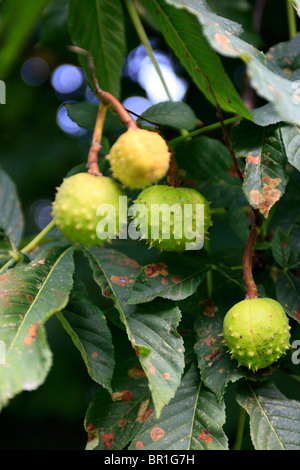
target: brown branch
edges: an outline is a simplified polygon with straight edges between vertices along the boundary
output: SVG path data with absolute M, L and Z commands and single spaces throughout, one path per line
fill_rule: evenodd
M 252 273 L 252 258 L 254 246 L 258 235 L 258 230 L 256 226 L 253 226 L 250 231 L 248 240 L 245 249 L 243 259 L 243 276 L 247 292 L 246 295 L 246 299 L 250 299 L 257 298 L 257 287 L 254 281 Z
M 87 162 L 88 173 L 97 176 L 102 176 L 98 164 L 98 153 L 101 147 L 101 143 L 102 133 L 104 122 L 107 110 L 108 110 L 108 106 L 102 102 L 101 102 L 99 106 L 95 125 L 92 139 L 92 143 L 89 150 L 88 157 L 88 164 Z
M 172 186 L 173 187 L 177 187 L 179 186 L 178 177 L 178 169 L 177 162 L 172 152 L 171 154 L 170 163 L 167 175 L 168 185 Z
M 87 59 L 90 72 L 91 78 L 94 88 L 95 93 L 104 103 L 112 105 L 115 110 L 119 116 L 120 120 L 129 128 L 134 130 L 139 129 L 135 121 L 121 103 L 110 93 L 101 89 L 98 82 L 96 75 L 95 67 L 94 63 L 93 58 L 86 50 L 76 46 L 69 46 L 68 49 L 78 54 L 84 55 Z

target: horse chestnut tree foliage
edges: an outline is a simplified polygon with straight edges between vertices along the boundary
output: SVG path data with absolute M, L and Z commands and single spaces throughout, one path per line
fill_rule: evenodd
M 0 77 L 9 92 L 13 75 L 28 42 L 38 56 L 43 50 L 50 69 L 59 66 L 61 49 L 84 76 L 85 90 L 60 98 L 68 118 L 84 132 L 84 137 L 62 136 L 68 142 L 51 187 L 52 207 L 48 222 L 37 231 L 32 220 L 32 211 L 24 211 L 17 183 L 19 168 L 3 164 L 0 173 L 0 409 L 7 410 L 16 396 L 45 386 L 54 361 L 47 323 L 53 317 L 70 342 L 93 385 L 82 426 L 86 433 L 86 448 L 98 450 L 159 450 L 300 449 L 299 340 L 300 302 L 300 137 L 300 65 L 299 1 L 264 2 L 259 0 L 126 0 L 12 1 L 2 7 L 0 30 L 2 53 Z M 53 145 L 45 127 L 39 152 L 40 163 L 24 174 L 28 188 L 47 175 L 42 156 Z M 160 59 L 163 53 L 172 63 L 172 72 L 186 87 L 179 99 Z M 124 103 L 132 94 L 147 98 L 147 109 L 139 112 Z M 147 89 L 138 77 L 146 62 L 152 66 L 153 80 Z M 50 122 L 56 119 L 39 100 L 39 112 Z M 163 205 L 165 212 L 155 220 L 151 208 Z M 25 146 L 10 120 L 9 134 Z M 9 94 L 0 109 L 11 115 Z M 269 25 L 274 21 L 281 29 L 277 36 Z M 24 97 L 27 109 L 22 115 L 24 124 L 31 105 Z M 56 395 L 64 402 L 63 382 Z M 75 145 L 81 160 L 71 159 Z M 191 206 L 190 216 L 183 217 L 186 206 Z M 52 41 L 56 34 L 69 42 Z M 156 100 L 151 92 L 162 91 Z M 195 237 L 200 243 L 190 246 Z

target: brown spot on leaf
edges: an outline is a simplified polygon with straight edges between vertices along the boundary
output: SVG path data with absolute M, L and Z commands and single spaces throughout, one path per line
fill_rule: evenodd
M 154 442 L 162 438 L 165 434 L 164 430 L 162 428 L 156 427 L 150 431 L 150 433 L 151 437 Z
M 133 283 L 135 281 L 126 277 L 121 277 L 111 276 L 111 278 L 110 278 L 112 282 L 116 283 L 121 286 L 124 286 L 129 283 Z
M 139 378 L 146 377 L 144 370 L 137 367 L 131 367 L 133 368 L 129 369 L 127 373 L 129 377 L 135 378 Z
M 27 301 L 28 300 L 31 304 L 33 301 L 33 296 L 29 294 L 26 294 Z
M 207 442 L 205 443 L 210 443 L 212 442 L 212 438 L 211 434 L 206 430 L 204 430 L 199 434 L 198 438 L 199 440 L 203 440 Z
M 164 286 L 168 285 L 168 281 L 169 282 L 167 278 L 165 277 L 164 276 L 161 280 L 161 284 Z
M 214 303 L 212 300 L 208 300 L 205 302 L 204 315 L 208 317 L 213 317 L 215 312 L 215 308 Z
M 123 264 L 124 264 L 129 267 L 136 269 L 140 269 L 140 265 L 134 260 L 130 258 L 126 257 L 123 260 Z
M 167 380 L 168 380 L 170 376 L 169 373 L 164 373 L 163 376 L 164 379 Z
M 155 374 L 155 367 L 154 366 L 150 366 L 149 369 L 149 373 L 153 375 Z
M 147 409 L 147 408 L 149 404 L 149 400 L 145 400 L 141 405 L 139 409 L 136 421 L 140 422 L 141 423 L 143 422 L 150 417 L 153 412 L 153 410 L 152 408 L 148 410 Z
M 162 262 L 158 262 L 160 263 L 156 263 L 150 264 L 146 266 L 144 271 L 146 276 L 150 278 L 151 278 L 160 274 L 164 276 L 167 276 L 168 274 L 168 269 L 166 263 Z
M 91 355 L 92 358 L 94 359 L 98 357 L 98 353 L 96 352 L 92 352 Z
M 29 336 L 24 338 L 23 340 L 26 345 L 31 345 L 37 334 L 37 328 L 40 322 L 42 321 L 38 321 L 29 328 L 27 332 L 28 332 Z
M 181 281 L 180 277 L 176 276 L 172 276 L 171 281 L 171 282 L 175 283 L 179 283 Z
M 300 321 L 300 313 L 294 310 L 292 313 L 294 314 L 296 319 L 299 321 Z
M 132 392 L 128 390 L 124 390 L 126 391 L 118 392 L 114 392 L 112 395 L 112 401 L 117 401 L 121 400 L 127 402 L 128 402 L 132 400 L 133 396 Z
M 211 336 L 210 336 L 206 338 L 205 341 L 206 345 L 210 347 L 212 347 L 212 344 L 216 341 L 214 340 L 216 339 Z
M 217 33 L 215 36 L 215 40 L 221 47 L 224 51 L 232 52 L 231 42 L 229 38 L 223 34 Z
M 260 155 L 258 155 L 254 156 L 250 154 L 250 155 L 247 156 L 247 162 L 255 164 L 259 164 L 260 162 Z
M 143 448 L 143 443 L 141 441 L 137 441 L 136 443 L 136 447 L 139 451 L 140 450 Z
M 106 433 L 102 435 L 101 439 L 107 449 L 108 451 L 110 447 L 113 443 L 114 439 L 115 436 L 114 433 Z
M 118 421 L 118 426 L 120 427 L 124 427 L 126 425 L 127 421 L 127 419 L 125 418 Z
M 252 201 L 257 207 L 265 217 L 267 217 L 271 208 L 280 198 L 281 193 L 279 189 L 275 189 L 281 182 L 280 178 L 269 178 L 268 182 L 263 186 L 262 190 L 262 194 L 257 190 L 250 190 L 250 196 Z

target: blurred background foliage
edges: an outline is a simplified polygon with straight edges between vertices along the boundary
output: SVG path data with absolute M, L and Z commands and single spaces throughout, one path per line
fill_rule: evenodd
M 0 105 L 0 165 L 15 181 L 26 219 L 26 236 L 31 237 L 48 223 L 56 187 L 71 168 L 86 161 L 91 134 L 79 128 L 68 118 L 64 103 L 95 99 L 88 85 L 83 71 L 79 68 L 76 55 L 67 49 L 71 42 L 67 29 L 68 1 L 64 0 L 18 2 L 14 0 L 4 0 L 0 5 L 0 78 L 6 83 L 6 104 Z M 34 392 L 26 392 L 14 398 L 0 416 L 0 450 L 27 449 L 43 450 L 52 449 L 84 449 L 86 442 L 86 434 L 83 427 L 83 419 L 95 385 L 90 379 L 78 352 L 56 318 L 52 317 L 47 324 L 49 343 L 53 353 L 53 367 L 44 385 Z M 284 0 L 209 0 L 210 4 L 217 12 L 242 24 L 244 28 L 244 38 L 264 51 L 276 43 L 289 40 L 286 16 L 286 4 Z M 148 106 L 165 99 L 163 94 L 154 95 L 151 91 L 157 89 L 157 79 L 128 17 L 126 17 L 126 28 L 128 53 L 124 61 L 121 99 L 129 109 L 139 114 Z M 143 21 L 160 65 L 166 72 L 167 85 L 177 100 L 185 100 L 193 109 L 199 119 L 206 125 L 217 121 L 215 109 L 202 97 L 163 40 L 159 32 L 146 14 Z M 263 103 L 248 86 L 244 73 L 244 66 L 240 61 L 221 58 L 225 67 L 249 107 L 257 106 Z M 225 229 L 221 217 L 214 226 L 211 238 L 215 240 L 216 248 L 235 246 L 237 238 L 230 228 Z M 230 428 L 225 429 L 230 439 L 234 439 L 238 409 L 228 392 L 228 410 L 236 418 L 229 421 Z M 83 259 L 79 259 L 78 268 L 93 292 L 93 284 Z M 289 396 L 291 384 L 283 383 L 280 389 Z M 221 134 L 216 132 L 209 137 L 221 138 Z

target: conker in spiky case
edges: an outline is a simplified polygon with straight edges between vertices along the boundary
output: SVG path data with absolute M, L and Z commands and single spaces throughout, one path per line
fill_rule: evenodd
M 88 173 L 79 173 L 65 179 L 61 185 L 57 190 L 52 212 L 53 218 L 57 226 L 64 236 L 68 240 L 88 246 L 102 243 L 109 238 L 117 236 L 119 220 L 119 196 L 123 196 L 124 193 L 116 182 L 111 178 L 103 176 L 95 176 Z M 115 233 L 110 233 L 99 239 L 96 232 L 98 224 L 101 219 L 97 213 L 97 208 L 105 204 L 110 204 L 115 208 L 116 224 L 112 222 L 111 226 L 116 226 Z M 108 215 L 106 215 L 106 219 L 109 225 Z
M 142 191 L 135 202 L 138 206 L 140 204 L 147 209 L 137 216 L 133 214 L 133 218 L 141 236 L 148 243 L 152 246 L 162 251 L 170 251 L 181 252 L 187 250 L 187 243 L 190 249 L 197 249 L 197 245 L 203 247 L 204 238 L 211 224 L 211 212 L 209 202 L 199 192 L 194 189 L 183 187 L 175 187 L 164 185 L 156 185 L 147 188 Z M 203 231 L 202 235 L 197 230 L 198 217 L 197 205 L 203 205 L 203 223 Z M 186 219 L 184 215 L 189 208 L 189 212 Z M 159 211 L 155 218 L 153 210 Z
M 290 329 L 288 318 L 282 306 L 275 300 L 268 298 L 254 298 L 252 299 L 246 299 L 235 304 L 227 313 L 224 319 L 223 326 L 223 337 L 232 355 L 237 361 L 239 365 L 244 366 L 254 371 L 267 367 L 277 361 L 286 351 L 289 347 Z
M 135 189 L 142 189 L 148 186 L 156 183 L 164 177 L 168 171 L 170 159 L 170 153 L 166 142 L 160 135 L 155 132 L 142 129 L 132 129 L 130 128 L 120 136 L 112 146 L 107 157 L 110 164 L 113 176 L 128 188 Z

